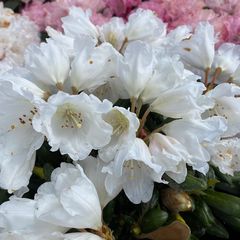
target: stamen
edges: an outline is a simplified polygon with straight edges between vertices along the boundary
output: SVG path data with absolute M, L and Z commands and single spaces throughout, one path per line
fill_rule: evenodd
M 118 136 L 129 129 L 129 121 L 125 116 L 124 114 L 123 114 L 119 111 L 115 109 L 111 111 L 106 120 L 106 122 L 110 124 L 113 128 L 113 134 Z
M 65 112 L 66 121 L 65 119 L 66 125 L 64 126 L 68 126 L 68 124 L 66 123 L 70 122 L 72 124 L 71 127 L 81 128 L 82 126 L 82 121 L 83 121 L 81 117 L 81 113 L 77 113 L 73 111 L 70 109 L 66 109 L 66 114 Z

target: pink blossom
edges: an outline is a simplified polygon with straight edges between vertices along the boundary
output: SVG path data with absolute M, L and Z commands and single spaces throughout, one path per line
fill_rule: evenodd
M 162 8 L 160 3 L 152 1 L 147 1 L 143 2 L 138 6 L 143 9 L 147 9 L 151 10 L 157 14 L 157 16 L 159 16 L 162 20 L 164 15 L 165 16 L 166 9 Z
M 232 42 L 238 44 L 240 44 L 240 15 L 238 16 L 232 16 L 228 15 L 228 17 L 226 17 L 225 21 L 222 22 L 222 28 L 224 29 L 225 33 L 224 35 L 223 33 L 223 29 L 221 32 L 221 36 L 220 40 L 223 42 Z
M 107 6 L 111 9 L 113 14 L 120 17 L 125 17 L 130 13 L 132 9 L 139 6 L 141 2 L 141 0 L 105 0 Z
M 106 14 L 98 13 L 95 12 L 95 14 L 94 12 L 91 18 L 91 20 L 94 24 L 99 25 L 101 25 L 105 23 L 110 20 L 111 16 L 110 17 L 109 13 L 106 12 Z
M 58 0 L 50 2 L 43 3 L 36 0 L 31 3 L 26 5 L 22 12 L 23 15 L 27 16 L 39 26 L 40 31 L 44 31 L 47 26 L 51 26 L 57 30 L 62 30 L 61 24 L 62 26 L 61 18 L 67 15 L 71 6 L 76 6 L 85 9 L 91 8 L 93 14 L 92 19 L 95 24 L 101 24 L 107 21 L 112 15 L 110 9 L 105 9 L 105 2 L 102 0 Z
M 93 12 L 98 12 L 105 8 L 106 3 L 102 0 L 70 0 L 56 0 L 56 3 L 60 4 L 58 5 L 71 6 L 75 6 L 80 7 L 84 9 L 90 8 Z
M 229 14 L 233 15 L 236 7 L 239 6 L 239 0 L 204 0 L 206 6 L 212 9 L 217 13 L 227 12 Z
M 226 41 L 230 42 L 239 43 L 240 41 L 240 4 L 239 0 L 151 0 L 140 3 L 139 7 L 146 9 L 150 9 L 154 11 L 164 22 L 168 23 L 168 29 L 170 30 L 175 28 L 180 25 L 186 24 L 195 27 L 199 21 L 208 21 L 214 25 L 215 31 L 218 35 L 219 40 L 218 45 Z
M 169 28 L 174 28 L 180 24 L 178 23 L 182 23 L 188 24 L 188 22 L 195 21 L 195 19 L 200 11 L 202 11 L 204 4 L 202 1 L 196 0 L 167 0 L 163 1 L 159 0 L 154 0 L 152 1 L 148 1 L 153 3 L 153 7 L 158 15 L 163 21 L 168 23 L 169 24 Z M 143 5 L 147 3 L 148 2 L 144 3 L 143 4 Z M 142 5 L 139 6 L 142 7 Z M 156 9 L 159 8 L 159 10 Z

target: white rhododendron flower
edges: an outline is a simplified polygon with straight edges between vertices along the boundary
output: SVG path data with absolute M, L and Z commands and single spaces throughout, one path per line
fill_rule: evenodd
M 163 132 L 169 136 L 174 138 L 184 145 L 186 149 L 191 156 L 190 161 L 191 159 L 192 164 L 188 164 L 194 169 L 205 174 L 208 171 L 209 167 L 208 163 L 210 159 L 210 154 L 204 146 L 204 142 L 209 142 L 220 139 L 221 135 L 227 130 L 226 120 L 222 117 L 212 117 L 204 120 L 191 118 L 187 119 L 182 119 L 171 122 L 163 126 Z
M 51 27 L 49 26 L 46 27 L 46 31 L 48 34 L 49 38 L 46 39 L 47 42 L 55 42 L 53 43 L 66 51 L 66 52 L 69 56 L 71 58 L 75 56 L 74 45 L 74 38 L 67 36 L 61 32 L 59 32 Z
M 10 8 L 4 8 L 2 0 L 0 3 L 0 30 L 1 28 L 0 35 L 0 73 L 6 72 L 8 70 L 14 67 L 23 65 L 24 61 L 24 51 L 30 44 L 35 43 L 35 44 L 39 42 L 39 34 L 37 26 L 27 18 L 19 14 L 15 14 Z
M 197 26 L 194 33 L 187 39 L 183 40 L 180 45 L 181 47 L 180 54 L 182 58 L 185 62 L 191 66 L 204 70 L 211 67 L 214 57 L 215 50 L 214 49 L 215 39 L 213 26 L 211 25 L 207 22 L 200 22 Z
M 187 163 L 191 164 L 191 156 L 183 145 L 175 139 L 171 137 L 158 133 L 156 133 L 151 136 L 149 147 L 151 153 L 153 157 L 153 162 L 160 165 L 165 173 L 178 183 L 182 183 L 185 179 L 187 174 L 186 162 Z
M 27 50 L 25 59 L 26 63 L 25 67 L 30 71 L 33 77 L 33 81 L 37 82 L 39 84 L 43 84 L 39 86 L 42 87 L 42 85 L 48 86 L 48 92 L 52 92 L 52 88 L 56 86 L 60 89 L 63 89 L 64 84 L 68 76 L 70 68 L 70 64 L 69 57 L 65 51 L 58 46 L 53 42 L 48 43 L 43 43 L 39 46 L 33 46 Z M 53 59 L 53 55 L 54 57 L 54 62 Z
M 125 145 L 131 144 L 131 142 L 135 140 L 137 131 L 139 126 L 139 121 L 135 113 L 130 112 L 124 108 L 120 107 L 114 107 L 111 111 L 105 114 L 104 113 L 103 119 L 112 126 L 113 130 L 113 132 L 110 143 L 104 147 L 99 150 L 99 155 L 102 160 L 106 162 L 113 160 L 115 156 L 117 151 Z
M 152 48 L 148 45 L 140 41 L 136 41 L 129 44 L 126 49 L 124 54 L 124 58 L 119 60 L 117 68 L 117 75 L 121 81 L 124 87 L 128 93 L 130 98 L 138 98 L 144 89 L 152 75 L 153 71 L 153 67 L 154 61 Z
M 100 203 L 102 208 L 103 208 L 113 199 L 118 195 L 119 191 L 113 192 L 110 195 L 107 191 L 105 187 L 105 181 L 107 174 L 103 172 L 102 171 L 102 170 L 107 164 L 98 157 L 97 158 L 90 156 L 87 157 L 87 158 L 81 161 L 79 161 L 79 163 L 83 168 L 84 171 L 86 175 L 91 181 L 94 185 L 97 191 Z
M 171 57 L 170 56 L 166 56 L 165 53 L 163 54 L 159 54 L 156 56 L 157 60 L 154 66 L 154 68 L 151 76 L 149 80 L 145 86 L 143 91 L 141 94 L 141 98 L 144 103 L 149 103 L 151 102 L 158 97 L 159 97 L 160 93 L 164 92 L 173 88 L 183 85 L 191 79 L 186 80 L 186 71 L 183 64 L 176 55 Z M 193 72 L 192 75 L 194 75 Z
M 37 237 L 43 237 L 51 233 L 56 232 L 66 232 L 67 228 L 44 222 L 38 219 L 35 214 L 37 201 L 25 198 L 21 198 L 11 197 L 10 200 L 0 205 L 0 229 L 3 229 L 0 234 L 2 233 L 8 235 L 6 234 L 13 235 L 13 237 L 16 233 L 16 240 L 18 235 L 26 236 L 26 239 L 36 236 Z
M 0 155 L 1 159 L 0 164 L 0 186 L 10 192 L 20 189 L 23 186 L 27 186 L 35 163 L 35 151 L 40 148 L 43 142 L 44 136 L 33 129 L 32 122 L 35 116 L 38 112 L 37 108 L 32 103 L 29 98 L 34 94 L 35 98 L 42 96 L 44 94 L 41 90 L 20 78 L 17 78 L 18 84 L 17 86 L 12 82 L 1 81 L 0 86 L 1 86 L 0 99 L 1 106 L 0 113 Z M 11 76 L 5 76 L 11 81 Z M 30 87 L 33 91 L 35 92 L 29 92 Z
M 237 68 L 240 64 L 240 46 L 230 43 L 223 43 L 218 49 L 215 54 L 213 63 L 212 67 L 215 69 L 219 68 L 221 69 L 221 73 L 223 80 L 227 80 L 229 78 L 233 75 Z
M 76 40 L 77 44 L 76 49 L 77 54 L 72 63 L 71 67 L 72 67 L 70 79 L 73 91 L 76 93 L 86 89 L 95 89 L 99 86 L 107 82 L 108 78 L 113 75 L 115 68 L 115 63 L 116 53 L 112 46 L 108 43 L 104 43 L 97 47 L 95 47 L 95 43 L 91 38 L 87 37 L 82 37 Z
M 88 156 L 92 149 L 98 149 L 108 144 L 111 141 L 112 127 L 102 119 L 102 114 L 106 113 L 111 110 L 112 104 L 107 100 L 101 101 L 93 95 L 88 95 L 82 92 L 80 95 L 72 95 L 62 92 L 58 92 L 57 94 L 53 95 L 49 98 L 47 103 L 43 103 L 40 107 L 40 115 L 33 123 L 36 130 L 46 135 L 48 139 L 52 151 L 55 151 L 59 149 L 62 154 L 67 154 L 74 160 L 82 160 Z
M 152 11 L 148 10 L 138 9 L 137 11 L 133 13 L 129 16 L 128 21 L 126 25 L 125 34 L 126 38 L 130 41 L 137 40 L 141 40 L 146 42 L 151 43 L 160 39 L 164 37 L 166 33 L 166 24 L 163 23 L 162 20 L 157 17 Z
M 47 182 L 41 185 L 35 198 L 37 202 L 37 207 L 36 212 L 37 218 L 45 222 L 68 228 L 89 228 L 97 230 L 101 229 L 102 223 L 101 216 L 102 212 L 97 192 L 93 184 L 86 176 L 80 166 L 75 166 L 71 164 L 62 163 L 60 168 L 56 168 L 51 175 L 51 182 Z
M 137 204 L 141 202 L 148 202 L 152 196 L 153 189 L 154 185 L 154 181 L 162 182 L 161 177 L 163 173 L 163 168 L 159 165 L 155 164 L 152 160 L 151 155 L 147 146 L 141 139 L 137 138 L 130 145 L 120 149 L 117 153 L 113 162 L 111 162 L 108 166 L 104 168 L 104 171 L 108 173 L 105 184 L 107 190 L 110 194 L 115 191 L 123 189 L 127 196 L 133 203 Z
M 66 35 L 75 38 L 81 35 L 89 36 L 96 41 L 94 42 L 97 43 L 100 36 L 100 33 L 97 27 L 92 23 L 90 19 L 91 13 L 90 9 L 86 11 L 85 11 L 80 8 L 75 7 L 71 7 L 68 16 L 62 18 L 63 26 L 64 31 Z
M 207 96 L 213 99 L 215 103 L 213 107 L 207 111 L 205 115 L 211 116 L 216 115 L 224 117 L 226 119 L 228 128 L 226 132 L 225 132 L 223 136 L 228 137 L 234 136 L 240 132 L 240 124 L 239 120 L 240 114 L 240 99 L 235 97 L 235 96 L 240 94 L 240 87 L 239 87 L 234 84 L 233 84 L 224 83 L 217 86 L 212 90 L 207 93 Z
M 121 18 L 115 17 L 111 19 L 106 23 L 104 24 L 100 27 L 102 34 L 103 32 L 104 41 L 109 42 L 113 47 L 119 51 L 123 46 L 125 38 L 125 34 L 124 29 L 125 31 L 125 24 L 123 19 Z
M 198 105 L 197 99 L 200 98 L 202 93 L 205 89 L 204 85 L 201 83 L 197 82 L 194 82 L 187 84 L 180 87 L 163 92 L 161 94 L 156 100 L 151 103 L 151 111 L 156 112 L 168 117 L 177 118 L 183 117 L 188 114 L 196 112 L 204 112 L 205 108 L 200 108 L 202 107 Z
M 240 156 L 240 147 L 239 142 L 240 144 L 240 139 L 238 138 L 232 138 L 228 139 L 224 139 L 216 142 L 210 143 L 206 146 L 211 156 L 211 160 L 210 161 L 213 165 L 218 167 L 221 172 L 224 173 L 231 175 L 234 175 L 234 172 L 239 172 L 240 170 L 240 160 L 239 162 Z

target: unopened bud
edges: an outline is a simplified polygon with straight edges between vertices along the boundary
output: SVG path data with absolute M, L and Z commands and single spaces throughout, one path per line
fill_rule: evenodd
M 192 211 L 193 209 L 193 202 L 190 196 L 185 192 L 176 190 L 169 188 L 168 189 L 164 189 L 162 192 L 161 197 L 163 204 L 171 211 L 175 213 L 179 212 Z
M 141 234 L 141 230 L 139 226 L 135 224 L 135 225 L 132 226 L 131 231 L 134 236 L 137 236 Z

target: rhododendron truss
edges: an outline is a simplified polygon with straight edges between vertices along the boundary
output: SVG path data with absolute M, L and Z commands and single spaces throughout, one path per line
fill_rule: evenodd
M 49 38 L 38 46 L 33 44 L 25 52 L 24 65 L 6 72 L 0 76 L 0 187 L 8 191 L 12 196 L 0 206 L 0 239 L 79 239 L 134 239 L 134 237 L 155 239 L 140 233 L 147 233 L 157 229 L 160 236 L 162 224 L 166 225 L 165 231 L 169 234 L 176 224 L 187 237 L 181 239 L 188 239 L 190 232 L 189 227 L 180 221 L 179 211 L 191 211 L 195 214 L 192 201 L 201 201 L 205 198 L 210 206 L 216 204 L 211 199 L 212 189 L 220 181 L 214 178 L 213 172 L 234 178 L 239 170 L 239 135 L 240 131 L 239 116 L 239 94 L 240 46 L 232 43 L 223 43 L 216 51 L 216 34 L 212 25 L 207 22 L 199 22 L 193 31 L 189 26 L 183 25 L 167 33 L 167 25 L 150 10 L 139 9 L 129 15 L 127 21 L 116 17 L 100 26 L 92 22 L 89 10 L 71 7 L 68 16 L 62 18 L 62 33 L 47 27 Z M 161 220 L 154 225 L 149 210 L 161 216 Z M 173 205 L 168 202 L 177 197 Z
M 2 73 L 12 68 L 12 67 L 22 65 L 24 61 L 24 52 L 27 47 L 31 44 L 40 42 L 38 27 L 26 17 L 22 16 L 19 14 L 14 13 L 12 9 L 8 8 L 4 8 L 2 1 L 0 4 L 0 73 Z
M 40 27 L 43 32 L 48 25 L 58 30 L 62 30 L 61 23 L 61 18 L 67 15 L 71 6 L 80 7 L 84 9 L 91 9 L 92 13 L 91 18 L 95 24 L 101 25 L 109 20 L 113 16 L 121 17 L 126 20 L 130 14 L 138 8 L 148 9 L 154 11 L 154 13 L 166 23 L 168 23 L 168 29 L 171 30 L 181 25 L 185 24 L 195 28 L 200 21 L 208 21 L 213 25 L 215 30 L 218 35 L 218 46 L 224 42 L 240 43 L 240 38 L 239 34 L 240 30 L 240 3 L 236 0 L 148 0 L 144 1 L 140 0 L 94 0 L 89 1 L 79 0 L 59 0 L 49 1 L 35 0 L 31 1 L 25 0 L 23 2 L 27 3 L 23 9 L 22 14 L 29 17 L 33 21 Z

